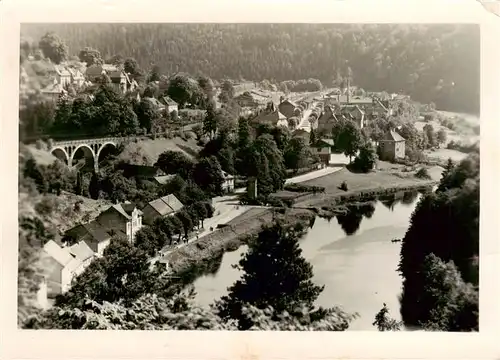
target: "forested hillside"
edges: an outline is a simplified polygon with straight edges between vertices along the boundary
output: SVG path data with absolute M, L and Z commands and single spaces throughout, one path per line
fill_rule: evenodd
M 179 71 L 206 75 L 216 79 L 228 78 L 258 81 L 265 79 L 277 81 L 317 78 L 328 87 L 340 74 L 346 72 L 348 65 L 352 69 L 354 83 L 369 91 L 405 92 L 420 102 L 434 102 L 439 109 L 479 114 L 479 27 L 474 25 L 406 25 L 294 24 L 68 24 L 35 24 L 22 26 L 22 36 L 31 38 L 36 44 L 48 30 L 57 33 L 68 45 L 70 55 L 77 55 L 86 45 L 98 49 L 105 59 L 115 55 L 135 58 L 143 69 L 150 69 L 153 64 L 158 66 L 162 73 L 169 74 Z

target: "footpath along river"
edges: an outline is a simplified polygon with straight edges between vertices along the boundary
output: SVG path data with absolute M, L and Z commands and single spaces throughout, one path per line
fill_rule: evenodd
M 317 304 L 325 307 L 340 305 L 350 312 L 359 312 L 360 318 L 351 323 L 350 330 L 376 330 L 372 323 L 376 314 L 386 302 L 393 318 L 400 320 L 398 296 L 401 292 L 402 281 L 396 270 L 398 265 L 401 242 L 391 243 L 391 239 L 402 238 L 408 228 L 411 215 L 421 195 L 417 192 L 408 192 L 380 201 L 374 201 L 372 205 L 344 216 L 339 216 L 329 220 L 316 218 L 313 226 L 300 242 L 304 257 L 313 265 L 314 283 L 325 285 L 325 289 L 317 300 Z M 203 275 L 193 282 L 197 295 L 196 301 L 205 307 L 227 293 L 227 287 L 233 284 L 240 276 L 240 272 L 232 267 L 247 250 L 247 246 L 242 246 L 236 251 L 225 253 L 216 272 Z

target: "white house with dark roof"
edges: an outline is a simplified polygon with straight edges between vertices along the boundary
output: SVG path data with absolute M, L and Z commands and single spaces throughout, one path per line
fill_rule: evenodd
M 50 297 L 64 293 L 69 290 L 72 280 L 77 276 L 83 272 L 86 266 L 79 258 L 72 255 L 68 248 L 59 246 L 55 241 L 51 240 L 44 245 L 40 260 L 42 265 L 46 272 L 47 295 Z
M 183 204 L 172 194 L 160 198 L 152 201 L 147 204 L 142 210 L 143 215 L 144 219 L 144 223 L 148 224 L 152 224 L 156 218 L 161 217 L 171 216 L 178 212 L 183 208 Z
M 224 171 L 222 171 L 224 180 L 222 186 L 223 191 L 227 193 L 230 193 L 234 191 L 235 183 L 235 179 L 234 175 L 232 175 Z
M 142 218 L 143 212 L 136 207 L 135 204 L 129 203 L 123 203 L 119 204 L 115 204 L 100 214 L 96 220 L 108 233 L 112 233 L 125 235 L 130 242 L 133 242 L 136 233 L 142 226 Z
M 165 106 L 168 111 L 168 113 L 172 113 L 174 111 L 178 112 L 178 103 L 174 101 L 174 100 L 167 96 L 165 96 L 160 99 L 160 102 Z

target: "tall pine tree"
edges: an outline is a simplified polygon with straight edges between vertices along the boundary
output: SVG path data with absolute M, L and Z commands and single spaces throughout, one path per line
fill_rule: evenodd
M 96 172 L 93 172 L 93 173 L 89 186 L 89 193 L 91 198 L 95 200 L 99 198 L 100 186 L 99 180 L 98 176 Z
M 271 306 L 278 313 L 285 311 L 292 313 L 303 310 L 310 311 L 314 309 L 314 302 L 323 290 L 325 286 L 317 286 L 311 280 L 313 276 L 312 266 L 303 257 L 298 242 L 299 237 L 303 234 L 304 228 L 301 224 L 296 226 L 286 226 L 278 220 L 273 225 L 264 227 L 250 248 L 248 253 L 240 260 L 238 268 L 244 271 L 241 279 L 228 289 L 229 294 L 215 303 L 221 318 L 238 320 L 240 329 L 249 329 L 252 325 L 251 321 L 242 314 L 242 304 L 250 304 L 262 309 Z

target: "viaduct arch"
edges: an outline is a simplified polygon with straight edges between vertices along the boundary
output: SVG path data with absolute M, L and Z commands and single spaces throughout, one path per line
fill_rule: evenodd
M 103 149 L 108 146 L 116 147 L 121 143 L 127 140 L 127 138 L 98 138 L 96 139 L 76 140 L 58 141 L 54 142 L 49 150 L 52 154 L 65 163 L 71 168 L 75 165 L 72 163 L 76 160 L 75 156 L 80 149 L 86 159 L 92 158 L 94 170 L 98 172 L 99 157 Z

